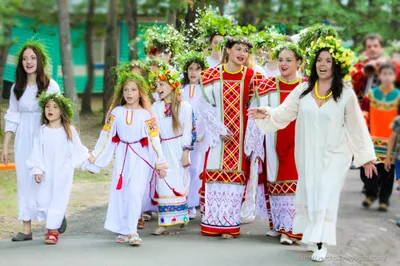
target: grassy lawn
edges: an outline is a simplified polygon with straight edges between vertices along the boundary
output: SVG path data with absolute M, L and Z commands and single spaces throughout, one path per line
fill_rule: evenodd
M 96 204 L 104 204 L 108 199 L 108 184 L 112 174 L 112 164 L 106 169 L 102 170 L 101 174 L 95 175 L 77 169 L 75 170 L 74 181 L 69 207 L 67 212 L 67 216 L 84 209 L 88 207 L 96 206 Z M 0 171 L 0 239 L 4 239 L 21 229 L 21 224 L 17 219 L 17 181 L 15 171 Z M 79 126 L 80 137 L 83 143 L 89 150 L 93 149 L 99 135 L 102 125 L 102 107 L 101 96 L 94 96 L 92 104 L 93 111 L 93 115 L 80 115 L 80 128 Z M 3 118 L 8 106 L 7 102 L 0 104 L 1 121 L 1 132 L 4 132 L 4 122 Z M 11 143 L 9 149 L 9 160 L 14 161 L 13 147 L 13 143 Z M 43 223 L 32 223 L 36 227 L 43 225 Z M 3 134 L 0 142 L 2 150 L 3 142 Z M 101 189 L 101 192 L 94 193 Z M 92 197 L 96 197 L 95 201 Z

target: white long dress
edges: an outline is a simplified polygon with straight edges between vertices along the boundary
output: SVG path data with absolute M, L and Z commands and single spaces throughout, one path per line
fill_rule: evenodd
M 206 152 L 206 147 L 202 147 L 203 145 L 198 138 L 194 145 L 193 149 L 190 153 L 191 164 L 190 169 L 190 177 L 191 175 L 190 187 L 188 197 L 188 207 L 191 208 L 196 207 L 200 205 L 200 197 L 199 190 L 202 184 L 202 180 L 200 179 L 200 175 L 203 171 Z M 195 116 L 196 124 L 198 119 L 201 113 L 198 109 L 202 106 L 203 96 L 202 91 L 199 84 L 197 85 L 186 85 L 183 90 L 181 97 L 189 103 L 192 107 Z
M 74 168 L 80 167 L 87 159 L 89 155 L 88 150 L 82 143 L 76 130 L 71 125 L 72 141 L 68 140 L 64 127 L 56 128 L 49 128 L 44 124 L 40 129 L 35 139 L 32 151 L 27 161 L 27 165 L 30 170 L 30 177 L 34 180 L 34 175 L 38 174 L 42 175 L 42 182 L 39 184 L 34 181 L 33 188 L 38 213 L 37 218 L 39 221 L 46 220 L 46 228 L 55 230 L 60 227 L 68 205 L 71 191 L 74 173 Z
M 156 200 L 158 203 L 159 218 L 158 220 L 159 226 L 171 226 L 188 222 L 188 208 L 186 196 L 187 196 L 190 184 L 190 178 L 189 167 L 184 168 L 181 161 L 183 149 L 192 149 L 195 138 L 195 134 L 193 134 L 193 117 L 192 108 L 188 102 L 184 101 L 180 103 L 179 115 L 179 119 L 182 128 L 180 133 L 174 133 L 172 125 L 172 118 L 167 104 L 162 101 L 153 103 L 152 109 L 159 123 L 161 144 L 163 152 L 169 163 L 169 169 L 164 179 L 156 178 Z
M 144 109 L 127 109 L 121 106 L 114 108 L 109 116 L 107 121 L 102 130 L 94 150 L 90 155 L 89 159 L 90 163 L 87 167 L 89 171 L 97 173 L 109 164 L 115 155 L 112 180 L 110 190 L 110 196 L 106 219 L 104 227 L 106 229 L 119 234 L 126 235 L 132 234 L 137 232 L 137 223 L 141 215 L 142 207 L 142 201 L 146 186 L 152 176 L 155 169 L 167 168 L 168 166 L 161 150 L 158 132 L 157 123 L 154 117 L 152 118 L 149 112 Z
M 14 93 L 14 86 L 13 84 L 10 93 L 9 107 L 5 116 L 5 132 L 9 131 L 15 133 L 14 148 L 14 154 L 16 167 L 18 195 L 18 219 L 25 221 L 36 219 L 37 213 L 32 187 L 34 181 L 29 174 L 29 170 L 26 164 L 26 161 L 32 150 L 34 137 L 36 136 L 41 125 L 41 112 L 37 100 L 37 95 L 38 87 L 35 85 L 31 85 L 27 86 L 24 93 L 21 98 L 17 100 Z M 49 88 L 48 86 L 46 94 L 59 93 L 60 89 L 58 85 L 54 80 L 50 80 Z
M 321 242 L 328 245 L 336 245 L 336 224 L 340 193 L 353 157 L 355 165 L 360 166 L 376 158 L 371 139 L 355 94 L 352 88 L 345 87 L 338 102 L 331 99 L 319 107 L 310 93 L 300 99 L 301 93 L 308 87 L 308 83 L 302 83 L 296 87 L 279 107 L 268 110 L 269 117 L 261 120 L 256 120 L 258 127 L 265 133 L 270 133 L 284 128 L 292 121 L 297 118 L 295 133 L 295 159 L 299 177 L 295 199 L 296 211 L 293 226 L 293 233 L 303 233 L 302 243 L 310 244 Z

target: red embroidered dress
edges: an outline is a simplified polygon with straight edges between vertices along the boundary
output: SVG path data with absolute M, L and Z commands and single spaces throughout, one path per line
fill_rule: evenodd
M 204 121 L 198 127 L 208 128 L 205 137 L 214 136 L 213 144 L 207 154 L 205 165 L 205 170 L 202 177 L 203 183 L 201 190 L 201 211 L 202 215 L 201 226 L 201 232 L 205 235 L 219 235 L 225 233 L 236 235 L 240 235 L 240 213 L 245 187 L 248 177 L 249 162 L 244 153 L 244 139 L 247 122 L 247 108 L 249 93 L 258 82 L 262 80 L 263 76 L 251 69 L 245 67 L 237 73 L 227 73 L 222 65 L 205 70 L 202 74 L 201 82 L 204 98 L 208 103 L 208 107 L 201 110 Z M 232 140 L 228 142 L 220 140 L 219 135 L 225 135 L 228 131 L 232 136 Z

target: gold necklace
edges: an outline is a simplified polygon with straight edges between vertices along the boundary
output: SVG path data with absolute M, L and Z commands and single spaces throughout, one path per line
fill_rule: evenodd
M 331 97 L 332 95 L 332 91 L 331 91 L 325 96 L 320 96 L 318 92 L 318 81 L 316 81 L 314 89 L 316 97 L 321 100 L 325 100 Z
M 300 77 L 295 77 L 298 79 L 294 80 L 296 81 L 290 82 L 283 80 L 280 76 L 278 77 L 279 81 L 282 81 L 280 82 L 284 83 L 288 85 L 292 85 L 300 82 Z
M 234 75 L 240 73 L 243 69 L 243 64 L 241 67 L 238 71 L 234 72 L 230 72 L 226 69 L 226 65 L 223 65 L 224 70 L 226 73 Z

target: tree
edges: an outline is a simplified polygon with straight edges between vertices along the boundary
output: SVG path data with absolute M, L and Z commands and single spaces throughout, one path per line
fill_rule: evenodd
M 114 90 L 116 78 L 116 74 L 113 68 L 117 67 L 117 26 L 118 4 L 118 0 L 109 0 L 108 15 L 106 30 L 105 50 L 105 54 L 104 71 L 103 94 L 103 111 L 105 116 L 108 110 L 108 103 L 112 96 Z
M 129 60 L 135 60 L 138 58 L 137 51 L 136 36 L 137 38 L 137 14 L 138 16 L 137 9 L 137 0 L 123 0 L 124 8 L 124 14 L 127 25 L 128 30 L 129 42 L 131 45 L 129 52 Z
M 59 23 L 59 30 L 61 51 L 62 65 L 62 69 L 65 95 L 75 103 L 78 101 L 77 100 L 77 95 L 75 86 L 74 82 L 74 78 L 72 58 L 71 48 L 70 33 L 69 8 L 68 4 L 68 0 L 57 0 L 58 15 Z M 78 106 L 75 104 L 74 111 L 75 111 L 74 120 L 75 125 L 79 126 L 79 119 Z
M 85 88 L 84 93 L 82 98 L 81 113 L 92 113 L 91 102 L 92 93 L 92 89 L 94 84 L 94 79 L 95 73 L 94 69 L 93 46 L 93 34 L 94 22 L 95 8 L 96 0 L 89 0 L 88 10 L 87 15 L 86 29 L 85 36 L 85 40 L 87 71 L 87 77 L 88 79 Z

